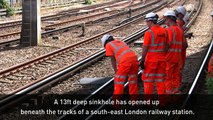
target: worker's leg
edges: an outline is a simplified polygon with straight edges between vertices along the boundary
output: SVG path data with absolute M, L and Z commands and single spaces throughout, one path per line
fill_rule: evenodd
M 173 93 L 176 94 L 180 94 L 181 93 L 180 88 L 182 83 L 181 79 L 181 75 L 180 70 L 178 63 L 176 63 L 174 67 L 173 80 Z
M 157 67 L 157 71 L 155 75 L 155 81 L 157 84 L 156 85 L 157 89 L 157 93 L 160 94 L 165 94 L 165 86 L 166 72 L 165 65 L 166 67 L 166 62 L 160 61 L 159 63 L 158 61 Z
M 164 94 L 172 94 L 173 92 L 173 77 L 175 64 L 170 62 L 166 62 L 166 79 L 164 83 L 165 83 L 165 91 L 166 93 Z
M 129 86 L 129 93 L 131 97 L 131 100 L 136 100 L 138 96 L 138 62 L 136 63 L 131 65 L 130 69 L 129 70 L 128 78 Z
M 126 81 L 128 73 L 130 67 L 128 66 L 118 65 L 118 68 L 114 78 L 114 93 L 113 98 L 116 99 L 120 99 L 120 98 L 122 95 L 124 91 L 124 85 Z
M 153 81 L 154 83 L 157 72 L 157 64 L 159 63 L 155 62 L 145 62 L 145 68 L 142 74 L 142 80 L 144 84 L 144 94 L 153 94 L 154 90 L 154 86 Z
M 165 85 L 166 75 L 166 62 L 164 61 L 159 61 L 158 63 L 157 70 L 156 79 L 155 79 L 157 91 L 158 97 L 159 102 L 160 102 L 159 106 L 165 106 L 166 104 L 166 98 L 165 94 L 166 92 L 165 93 L 166 89 Z

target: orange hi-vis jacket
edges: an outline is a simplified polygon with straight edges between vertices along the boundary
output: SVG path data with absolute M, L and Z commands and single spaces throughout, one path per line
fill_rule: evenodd
M 178 25 L 182 30 L 184 33 L 185 28 L 185 26 L 184 28 L 185 22 L 183 20 L 177 19 L 176 21 Z M 185 63 L 186 57 L 186 49 L 183 49 L 182 52 L 182 65 L 181 70 L 183 68 Z M 185 36 L 184 38 L 184 42 L 187 43 Z
M 168 28 L 166 28 L 168 35 L 169 39 L 168 40 L 168 44 L 170 44 L 170 46 L 167 52 L 166 59 L 167 61 L 175 63 L 182 63 L 182 53 L 184 38 L 184 34 L 182 30 L 179 26 L 172 26 Z
M 165 29 L 161 27 L 159 26 L 161 25 L 155 25 L 157 26 L 152 26 L 149 30 L 145 32 L 144 38 L 144 42 L 143 46 L 147 46 L 148 48 L 148 49 L 145 60 L 147 62 L 152 62 L 165 61 L 166 50 L 167 38 L 167 33 Z
M 114 79 L 114 85 L 113 100 L 119 100 L 121 96 L 124 92 L 124 85 L 127 78 L 128 76 L 129 88 L 129 92 L 131 99 L 131 100 L 135 100 L 137 98 L 136 96 L 138 93 L 138 81 L 137 83 L 138 74 L 137 76 L 139 64 L 137 59 L 137 55 L 133 52 L 125 42 L 117 40 L 114 40 L 106 44 L 106 56 L 114 56 L 116 60 L 117 66 L 117 70 Z
M 126 64 L 134 62 L 138 62 L 137 57 L 137 56 L 129 47 L 125 42 L 117 40 L 114 40 L 106 44 L 106 56 L 115 56 L 116 61 L 117 65 L 120 64 Z
M 185 22 L 183 20 L 179 19 L 176 20 L 177 25 L 181 27 L 182 28 L 184 26 Z

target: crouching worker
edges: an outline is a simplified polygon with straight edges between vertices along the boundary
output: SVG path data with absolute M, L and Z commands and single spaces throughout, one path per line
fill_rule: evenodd
M 124 92 L 124 85 L 127 78 L 128 78 L 129 86 L 129 92 L 131 99 L 131 100 L 135 100 L 137 98 L 138 92 L 138 79 L 137 81 L 138 75 L 137 76 L 138 71 L 139 63 L 138 64 L 137 56 L 129 47 L 125 42 L 117 40 L 114 40 L 113 36 L 107 34 L 103 36 L 101 40 L 102 44 L 106 51 L 106 56 L 111 58 L 111 60 L 112 66 L 115 72 L 114 81 L 114 87 L 113 100 L 119 100 Z

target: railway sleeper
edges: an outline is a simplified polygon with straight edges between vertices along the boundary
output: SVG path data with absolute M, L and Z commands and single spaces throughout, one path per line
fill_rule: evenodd
M 60 37 L 58 36 L 53 36 L 52 39 L 55 40 L 60 40 Z
M 46 68 L 42 67 L 34 67 L 35 69 L 40 71 L 41 70 L 46 70 L 48 68 L 44 67 Z
M 0 80 L 0 83 L 4 83 L 11 84 L 13 82 L 2 80 Z
M 7 76 L 6 79 L 11 80 L 19 80 L 16 76 L 10 75 L 11 76 Z
M 15 74 L 13 74 L 13 76 L 20 77 L 24 77 L 25 75 L 17 73 Z
M 60 58 L 56 57 L 58 58 L 54 57 L 56 58 L 52 58 L 51 61 L 58 61 L 62 59 Z
M 42 65 L 46 65 L 45 66 L 50 64 L 48 63 L 46 61 L 44 62 L 39 63 Z
M 31 76 L 25 76 L 21 79 L 23 80 L 27 80 L 25 81 L 31 80 L 35 80 L 35 78 Z
M 67 56 L 65 53 L 59 56 L 62 58 L 69 56 L 68 55 Z
M 26 72 L 30 73 L 28 72 L 32 73 L 35 72 L 35 69 L 27 69 Z
M 44 62 L 47 62 L 45 63 L 51 64 L 55 64 L 55 61 L 49 60 L 48 60 Z
M 53 27 L 44 27 L 46 28 L 41 28 L 44 29 L 46 31 L 53 30 L 57 29 Z
M 68 52 L 63 54 L 65 54 L 65 55 L 69 56 L 73 56 L 73 53 L 72 52 Z
M 42 68 L 46 68 L 45 64 L 43 64 L 39 63 L 37 66 Z

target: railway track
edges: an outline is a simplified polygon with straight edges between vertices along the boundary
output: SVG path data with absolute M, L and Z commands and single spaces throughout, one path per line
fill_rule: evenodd
M 45 36 L 49 36 L 49 35 L 61 33 L 60 31 L 68 31 L 68 30 L 80 27 L 82 27 L 82 23 L 84 23 L 85 21 L 83 20 L 90 18 L 90 22 L 86 22 L 87 23 L 91 24 L 91 20 L 95 19 L 94 17 L 96 16 L 97 18 L 97 16 L 100 18 L 92 22 L 99 21 L 101 21 L 106 18 L 102 17 L 101 19 L 99 16 L 106 14 L 105 16 L 109 14 L 109 13 L 116 12 L 116 10 L 112 10 L 114 11 L 104 12 L 102 12 L 100 13 L 87 16 L 82 17 L 75 19 L 67 20 L 63 22 L 58 23 L 51 25 L 49 25 L 43 28 L 44 29 L 46 30 L 47 29 L 51 31 L 43 32 L 42 34 L 43 38 Z M 15 32 L 11 33 L 3 35 L 0 36 L 1 41 L 5 41 L 6 42 L 1 42 L 0 45 L 2 49 L 5 47 L 12 46 L 16 43 L 20 43 L 17 41 L 20 41 L 18 37 L 19 37 L 20 33 L 21 32 Z M 62 25 L 66 25 L 67 24 L 70 26 L 66 27 L 61 27 L 57 29 L 56 30 L 56 26 Z M 89 11 L 89 12 L 93 12 L 93 11 L 105 8 L 106 6 L 105 7 L 97 8 Z M 113 18 L 111 17 L 116 17 L 117 14 L 115 14 L 112 16 L 107 18 L 108 19 Z M 123 5 L 123 4 L 124 3 L 120 4 L 111 5 L 112 7 L 114 6 Z M 142 3 L 137 3 L 133 5 L 131 6 L 137 6 L 141 4 Z M 118 15 L 121 15 L 127 13 L 125 12 L 121 12 L 123 13 L 118 13 Z M 10 38 L 13 37 L 13 40 L 5 40 L 9 38 Z M 70 25 L 71 22 L 74 22 L 73 25 Z M 14 41 L 14 38 L 18 38 L 16 39 Z M 154 2 L 150 3 L 153 4 L 154 4 Z M 53 27 L 55 28 L 52 28 Z M 54 30 L 51 30 L 52 29 Z
M 89 12 L 79 12 L 79 10 L 84 9 L 86 10 L 91 9 L 90 11 L 95 11 L 93 10 L 99 9 L 97 10 L 103 9 L 110 6 L 114 6 L 112 5 L 110 5 L 115 3 L 120 1 L 118 0 L 115 1 L 107 2 L 100 4 L 93 5 L 82 7 L 77 8 L 69 10 L 65 10 L 65 11 L 59 13 L 59 14 L 44 16 L 40 19 L 45 20 L 50 20 L 59 19 L 65 17 L 71 16 L 75 16 L 79 14 L 86 14 Z M 8 22 L 6 23 L 2 23 L 0 24 L 0 28 L 14 27 L 16 25 L 21 25 L 22 20 L 21 22 L 21 20 L 17 20 L 17 21 Z M 115 6 L 118 5 L 120 4 L 116 4 Z
M 98 13 L 100 11 L 104 11 L 105 7 L 106 8 L 110 9 L 115 7 L 124 5 L 128 3 L 128 2 L 125 1 L 123 2 L 116 3 L 116 1 L 112 2 L 108 2 L 104 4 L 100 4 L 104 6 L 97 5 L 84 7 L 82 8 L 77 8 L 73 10 L 73 9 L 69 11 L 65 11 L 57 14 L 56 15 L 46 16 L 41 18 L 42 22 L 42 27 L 48 25 L 47 23 L 52 22 L 57 22 L 59 19 L 61 22 L 61 19 L 69 19 L 73 17 L 81 16 L 85 15 L 83 16 L 88 16 L 90 14 L 94 14 L 95 12 Z M 0 28 L 4 29 L 9 28 L 11 29 L 6 30 L 8 31 L 12 31 L 16 33 L 17 34 L 21 33 L 19 32 L 20 30 L 21 20 L 18 21 L 16 21 L 5 23 L 0 24 Z M 11 28 L 12 27 L 13 27 L 13 29 Z M 4 36 L 6 37 L 5 34 Z M 16 26 L 17 25 L 19 26 Z M 14 28 L 15 27 L 15 30 Z
M 128 116 L 122 116 L 120 115 L 116 116 L 116 115 L 112 117 L 103 116 L 105 117 L 98 115 L 100 116 L 96 116 L 95 118 L 91 117 L 93 118 L 91 119 L 95 119 L 96 118 L 101 119 L 99 118 L 104 119 L 128 119 Z M 88 109 L 88 106 L 80 106 L 78 109 L 76 106 L 71 109 L 73 110 L 77 110 L 86 109 L 84 110 Z M 101 91 L 96 91 L 94 92 L 90 95 L 90 96 L 85 99 L 86 100 L 88 101 L 92 99 L 93 98 L 89 98 L 94 95 L 95 96 L 97 96 L 96 92 L 97 93 Z M 134 119 L 141 119 L 144 117 L 142 116 L 134 116 Z M 160 119 L 160 118 L 159 114 L 158 116 L 153 117 L 150 119 Z M 105 90 L 107 89 L 105 87 L 104 89 L 103 87 L 107 86 L 105 85 L 103 85 L 103 86 L 99 88 L 99 90 L 102 89 L 102 88 Z M 110 92 L 108 88 L 107 91 L 108 94 L 109 92 L 112 93 L 112 89 Z M 188 56 L 187 60 L 188 62 L 191 56 Z M 113 79 L 111 79 L 105 84 L 109 84 L 109 81 L 112 80 L 113 82 Z M 93 110 L 101 110 L 101 108 L 97 109 L 97 108 Z M 63 117 L 60 117 L 62 118 L 58 118 L 61 119 L 67 119 Z M 168 117 L 164 117 L 164 119 L 168 119 Z M 82 116 L 77 116 L 80 118 L 83 116 L 81 115 Z M 90 119 L 90 115 L 89 117 L 86 119 Z M 177 116 L 175 116 L 175 119 L 177 119 Z M 190 91 L 187 91 L 186 94 L 188 93 Z M 83 73 L 81 74 L 87 74 L 85 73 L 87 72 Z M 194 77 L 191 76 L 193 80 Z M 190 88 L 188 89 L 194 89 L 192 88 L 194 87 Z M 99 68 L 98 71 L 101 71 Z M 207 55 L 209 54 L 205 55 L 205 56 L 209 56 Z M 104 63 L 107 61 L 102 62 Z M 109 63 L 110 62 L 106 63 L 109 64 Z M 85 119 L 85 118 L 86 117 L 82 118 Z M 193 22 L 189 23 L 190 24 Z M 197 47 L 199 46 L 194 46 Z M 197 62 L 196 65 L 198 64 Z M 197 73 L 196 70 L 195 72 Z M 187 89 L 189 88 L 184 88 Z M 59 92 L 54 92 L 57 93 Z M 143 118 L 146 119 L 148 118 Z M 200 47 L 202 47 L 201 45 Z M 187 67 L 189 67 L 188 65 Z M 92 70 L 91 68 L 90 70 Z M 81 77 L 83 77 L 82 75 Z M 187 79 L 186 77 L 185 79 Z M 199 116 L 198 114 L 197 116 Z M 195 116 L 194 118 L 196 118 Z M 201 59 L 202 61 L 202 58 Z M 190 116 L 189 117 L 190 119 Z
M 93 53 L 97 52 L 100 50 L 101 46 L 99 42 L 100 37 L 105 34 L 113 32 L 115 34 L 125 34 L 128 32 L 123 31 L 123 32 L 120 31 L 121 29 L 126 28 L 131 24 L 133 23 L 140 22 L 140 20 L 144 18 L 142 17 L 130 22 L 114 28 L 106 31 L 104 32 L 82 41 L 72 45 L 48 54 L 22 64 L 14 66 L 10 68 L 0 71 L 0 78 L 5 80 L 1 80 L 3 81 L 10 81 L 17 77 L 17 81 L 20 79 L 25 80 L 23 81 L 35 80 L 35 77 L 44 76 L 44 73 L 41 73 L 42 69 L 43 69 L 47 66 L 51 66 L 51 67 L 58 62 L 64 60 L 68 62 L 69 64 L 73 63 L 77 61 L 80 61 L 86 58 Z M 59 64 L 54 66 L 67 66 L 63 63 L 58 63 Z M 133 28 L 136 30 L 141 26 L 137 26 L 139 27 Z M 145 12 L 144 14 L 152 10 L 153 9 L 150 10 Z M 35 73 L 36 71 L 40 71 L 39 73 Z M 30 76 L 25 78 L 23 76 Z M 32 74 L 33 71 L 33 76 L 28 74 Z M 86 49 L 81 49 L 81 48 L 85 48 Z M 131 33 L 127 33 L 129 34 L 131 34 Z M 89 47 L 92 46 L 94 47 Z
M 178 106 L 180 110 L 185 110 L 184 108 L 187 106 L 185 106 L 188 102 L 188 104 L 192 105 L 190 102 L 195 100 L 194 99 L 194 95 L 191 99 L 193 99 L 194 100 L 189 101 L 189 99 L 192 95 L 192 91 L 193 93 L 195 91 L 195 87 L 197 84 L 198 79 L 201 75 L 202 70 L 203 72 L 204 66 L 205 65 L 207 65 L 207 60 L 211 54 L 212 52 L 213 43 L 213 39 L 212 39 L 210 44 L 206 53 L 203 57 L 204 59 L 198 71 L 196 76 L 194 78 L 193 83 L 187 92 L 187 96 L 183 96 L 185 97 L 185 99 L 181 105 L 182 106 Z M 120 118 L 124 119 L 128 118 L 128 115 L 124 115 L 124 117 L 123 118 L 120 114 L 119 116 L 113 115 L 109 112 L 107 113 L 103 112 L 105 110 L 111 111 L 107 108 L 104 108 L 104 105 L 101 105 L 98 109 L 97 105 L 95 109 L 93 107 L 93 114 L 89 114 L 91 115 L 87 117 L 82 117 L 82 115 L 78 116 L 80 118 L 85 119 L 87 120 L 92 118 L 93 119 L 122 119 Z M 109 82 L 113 82 L 113 79 L 111 79 L 103 85 L 102 86 L 87 97 L 83 100 L 87 101 L 96 100 L 97 97 L 99 95 L 99 98 L 97 99 L 103 99 L 99 94 L 107 90 L 106 94 L 110 92 L 111 94 L 113 90 L 109 90 L 109 89 L 106 88 L 106 86 L 114 84 Z M 76 106 L 74 106 L 71 110 L 75 111 L 82 110 L 82 109 L 91 111 L 92 110 L 88 108 L 92 107 L 89 105 L 90 107 L 86 106 L 78 105 Z M 171 117 L 171 119 L 173 119 L 178 120 L 176 119 L 191 118 L 195 113 L 191 110 L 188 111 L 191 113 L 191 116 L 184 117 L 181 115 L 176 115 Z M 198 11 L 194 16 L 187 26 L 191 26 L 199 12 L 201 10 L 202 4 L 200 4 L 204 1 L 201 0 L 199 6 Z M 151 117 L 153 119 L 160 119 L 161 117 L 164 119 L 168 119 L 168 115 L 167 117 L 163 116 L 163 117 L 158 115 L 154 117 Z M 72 115 L 71 116 L 67 115 L 64 115 L 59 118 L 60 119 L 67 119 L 71 117 Z M 100 116 L 97 111 L 99 111 L 101 115 L 110 114 L 110 116 L 108 117 L 103 118 L 103 116 Z M 137 115 L 133 117 L 136 119 L 138 119 L 136 118 L 142 119 L 142 116 L 137 117 Z M 107 101 L 109 100 L 105 98 L 107 96 L 103 96 L 105 101 Z M 128 85 L 128 81 L 125 85 L 126 86 Z M 111 99 L 111 97 L 107 97 L 110 99 Z M 174 97 L 177 98 L 181 98 L 179 97 Z M 185 108 L 187 109 L 189 107 Z M 132 117 L 131 114 L 130 116 Z M 102 89 L 103 91 L 101 91 Z M 94 97 L 95 95 L 96 97 Z M 197 96 L 196 98 L 198 98 Z M 136 109 L 138 109 L 137 107 Z M 147 109 L 146 107 L 145 109 Z M 150 118 L 150 116 L 148 117 Z M 140 75 L 140 72 L 139 73 Z M 95 111 L 97 112 L 94 112 Z M 102 110 L 102 113 L 101 112 Z
M 21 78 L 22 82 L 27 82 L 27 80 L 31 79 L 32 81 L 33 77 L 32 75 L 30 78 L 25 79 L 24 81 L 23 76 L 29 76 L 30 73 L 31 75 L 30 71 L 34 73 L 34 75 L 37 68 L 38 70 L 40 65 L 40 69 L 44 69 L 47 64 L 51 65 L 52 67 L 52 61 L 57 60 L 57 58 L 60 62 L 62 57 L 64 60 L 66 56 L 70 54 L 71 54 L 74 58 L 73 53 L 75 53 L 83 55 L 83 53 L 76 52 L 75 50 L 69 53 L 69 49 L 71 49 L 73 50 L 72 46 L 62 49 L 57 51 L 58 52 L 51 53 L 45 56 L 42 56 L 38 58 L 23 64 L 15 66 L 6 70 L 4 70 L 0 72 L 1 76 L 3 82 L 7 83 L 8 82 L 9 84 L 10 79 L 14 84 L 15 81 L 19 82 L 21 82 L 17 79 L 15 80 L 14 78 L 22 77 Z M 95 36 L 95 37 L 86 40 L 84 40 L 88 42 L 83 44 L 88 44 L 88 43 L 93 41 L 94 40 L 96 41 L 98 38 L 98 41 L 103 34 L 110 32 L 112 32 L 112 30 L 110 30 L 105 32 Z M 102 56 L 100 57 L 103 57 L 103 49 L 98 49 L 96 48 L 100 48 L 101 45 L 97 45 L 97 43 L 95 43 L 94 48 L 89 48 L 94 50 L 96 53 L 96 54 L 100 54 L 101 52 Z M 113 31 L 123 28 L 129 25 L 130 23 L 142 21 L 139 19 L 143 19 L 143 17 L 141 17 L 134 21 L 130 22 L 118 27 L 114 28 Z M 25 88 L 30 85 L 28 83 L 25 87 L 15 86 L 20 88 L 15 90 L 10 89 L 11 92 L 12 90 L 11 94 L 15 94 L 19 91 Z M 93 54 L 90 54 L 90 56 L 84 56 L 86 57 L 82 59 L 77 62 L 74 63 L 73 66 L 76 66 L 76 63 L 83 63 L 81 62 L 91 57 L 95 58 Z M 44 83 L 42 80 L 48 77 L 44 77 L 42 78 L 37 80 L 31 83 L 30 84 L 31 85 L 37 83 Z M 81 43 L 76 44 L 76 46 L 81 44 L 84 42 L 79 42 Z M 78 46 L 77 49 L 81 48 L 83 46 Z M 54 60 L 52 60 L 50 62 L 50 58 Z M 101 56 L 97 57 L 96 55 L 96 58 L 98 58 Z M 85 50 L 88 52 L 88 49 Z M 58 72 L 58 71 L 54 73 L 54 74 Z M 9 81 L 7 81 L 9 77 Z M 41 63 L 39 62 L 44 61 Z M 84 48 L 86 48 L 85 45 Z M 55 53 L 59 52 L 58 53 L 58 54 Z M 163 7 L 162 5 L 161 8 Z M 99 41 L 98 43 L 100 44 Z M 71 66 L 73 65 L 68 65 Z M 70 59 L 69 57 L 68 59 Z M 2 91 L 4 91 L 3 89 Z M 90 44 L 91 46 L 91 43 Z M 60 52 L 62 53 L 59 53 Z M 67 54 L 64 54 L 65 53 Z M 56 56 L 58 57 L 55 57 Z M 31 68 L 28 68 L 29 67 Z
M 124 14 L 127 14 L 127 11 L 122 12 L 118 13 L 116 13 L 116 10 L 111 10 L 113 11 L 104 12 L 97 14 L 87 16 L 69 20 L 54 24 L 50 25 L 48 25 L 43 29 L 47 29 L 50 31 L 44 32 L 43 31 L 42 36 L 45 37 L 55 34 L 58 34 L 62 32 L 70 30 L 76 28 L 82 27 L 84 25 L 83 23 L 87 24 L 85 25 L 90 24 L 91 26 L 91 24 L 99 22 L 105 20 L 110 19 L 114 17 L 120 16 Z M 19 43 L 19 39 L 14 40 L 8 40 L 5 42 L 1 42 L 0 45 L 2 49 L 5 47 L 6 47 L 10 46 L 10 42 L 13 46 L 15 43 Z M 0 36 L 0 38 L 11 38 L 9 37 L 14 36 L 16 38 L 20 35 L 20 32 L 16 32 L 12 33 Z M 155 2 L 151 2 L 151 3 L 141 7 L 135 8 L 137 9 L 132 10 L 133 12 L 139 9 L 141 9 L 149 5 L 155 4 L 158 1 L 153 1 Z M 141 4 L 142 3 L 138 3 L 133 5 L 131 6 L 137 6 Z M 111 13 L 115 13 L 114 14 L 107 17 L 106 16 L 107 15 Z M 61 26 L 57 28 L 56 28 L 57 26 Z M 105 15 L 105 17 L 100 17 L 103 16 Z M 67 28 L 66 25 L 69 25 Z M 52 29 L 54 30 L 51 30 Z
M 104 11 L 105 8 L 111 9 L 117 6 L 124 5 L 128 3 L 127 1 L 116 3 L 116 1 L 112 1 L 114 2 L 108 2 L 104 4 L 100 4 L 102 5 L 101 7 L 99 3 L 98 5 L 84 7 L 82 8 L 77 8 L 73 10 L 73 9 L 69 11 L 62 12 L 58 14 L 50 16 L 42 17 L 42 29 L 46 30 L 50 28 L 46 28 L 45 26 L 52 22 L 56 22 L 61 19 L 71 19 L 73 17 L 80 16 L 89 16 L 93 17 L 91 15 L 97 14 L 101 15 L 99 11 Z M 7 34 L 1 34 L 0 37 L 1 41 L 6 41 L 4 40 L 8 39 L 12 37 L 15 38 L 19 38 L 20 36 L 20 27 L 22 22 L 19 20 L 20 21 L 15 21 L 7 23 L 4 23 L 0 24 L 0 28 L 5 29 L 1 31 L 4 33 L 4 32 Z M 67 20 L 62 22 L 60 22 L 66 24 L 67 22 Z M 104 14 L 104 12 L 101 13 Z M 82 18 L 80 18 L 80 19 L 84 19 Z M 82 10 L 85 9 L 84 11 Z M 106 12 L 105 14 L 107 14 Z M 78 19 L 79 21 L 79 17 Z M 9 31 L 9 35 L 8 33 Z M 115 13 L 115 10 L 114 11 Z M 72 20 L 73 22 L 73 19 Z

